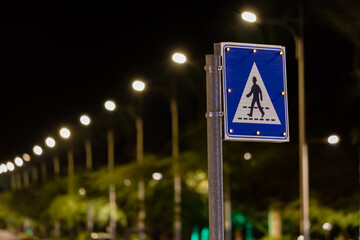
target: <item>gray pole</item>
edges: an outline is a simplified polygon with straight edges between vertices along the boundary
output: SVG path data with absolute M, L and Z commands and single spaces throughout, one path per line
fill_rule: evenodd
M 109 189 L 109 206 L 110 210 L 109 217 L 109 225 L 110 229 L 111 239 L 116 239 L 116 221 L 115 217 L 116 211 L 116 189 L 114 184 L 110 184 Z
M 42 182 L 46 183 L 47 179 L 47 168 L 46 163 L 42 162 L 41 164 L 41 168 Z
M 112 129 L 109 129 L 107 133 L 108 149 L 108 167 L 109 171 L 115 170 L 114 169 L 114 161 L 115 163 L 114 156 L 114 133 Z
M 59 157 L 56 155 L 53 160 L 54 166 L 54 168 L 55 178 L 58 179 L 60 175 L 60 166 Z
M 87 226 L 88 232 L 91 234 L 93 232 L 94 226 L 94 219 L 93 206 L 93 202 L 90 200 L 89 199 L 87 208 L 88 206 L 87 213 Z M 86 163 L 86 168 L 89 172 L 92 168 L 92 145 L 90 139 L 86 139 L 85 142 Z M 111 198 L 111 186 L 109 189 L 109 198 Z M 113 206 L 109 206 L 111 210 L 111 208 Z M 109 205 L 111 202 L 112 201 L 109 201 Z
M 21 174 L 20 173 L 16 173 L 15 177 L 16 175 L 16 188 L 21 189 L 22 185 L 21 178 Z
M 89 200 L 87 206 L 88 210 L 87 208 L 87 228 L 89 233 L 91 234 L 93 232 L 94 228 L 94 210 L 93 201 Z
M 208 156 L 208 167 L 209 189 L 209 226 L 210 240 L 224 240 L 223 207 L 223 180 L 222 157 L 222 126 L 221 119 L 222 115 L 221 108 L 221 57 L 217 55 L 211 55 L 206 55 L 206 64 L 205 68 L 206 74 L 207 110 L 207 134 Z
M 109 204 L 110 208 L 109 217 L 109 223 L 110 229 L 111 239 L 115 239 L 116 237 L 116 222 L 115 218 L 116 204 L 116 188 L 114 184 L 110 184 L 109 187 Z M 107 133 L 108 151 L 108 168 L 109 172 L 113 172 L 114 170 L 115 157 L 114 148 L 114 133 L 112 129 L 109 129 Z
M 12 191 L 16 190 L 16 182 L 15 175 L 13 174 L 10 175 L 11 185 L 11 189 Z
M 68 163 L 68 173 L 69 177 L 73 177 L 74 173 L 74 155 L 72 149 L 68 149 L 67 153 Z
M 69 182 L 68 186 L 69 188 L 69 192 L 72 196 L 75 192 L 75 188 L 74 175 L 74 155 L 72 149 L 69 148 L 67 152 L 68 164 L 68 172 Z
M 38 167 L 34 166 L 32 168 L 32 179 L 34 183 L 38 183 L 38 173 L 37 168 Z
M 309 208 L 309 178 L 308 149 L 306 141 L 305 114 L 305 91 L 304 70 L 304 66 L 303 29 L 303 15 L 302 8 L 300 8 L 299 13 L 299 36 L 295 38 L 296 40 L 296 45 L 298 65 L 298 84 L 299 118 L 299 147 L 300 169 L 300 183 L 301 189 L 300 193 L 301 213 L 301 219 L 300 230 L 305 240 L 310 240 L 310 231 Z
M 139 239 L 144 240 L 145 238 L 145 219 L 146 215 L 145 204 L 145 185 L 143 173 L 143 167 L 144 163 L 143 156 L 143 122 L 141 117 L 137 115 L 136 120 L 137 144 L 137 154 L 136 152 L 137 161 L 139 168 L 140 168 L 138 186 L 138 198 L 139 202 L 138 223 Z
M 179 136 L 178 113 L 178 107 L 176 98 L 173 94 L 170 98 L 171 122 L 172 120 L 172 154 L 173 160 L 174 182 L 174 205 L 175 203 L 174 210 L 174 240 L 181 240 L 182 236 L 182 227 L 181 210 L 182 212 L 181 205 L 181 178 L 179 168 Z
M 24 187 L 29 187 L 30 183 L 29 185 L 29 178 L 28 169 L 25 169 L 23 173 L 24 185 Z
M 90 139 L 86 139 L 85 141 L 85 145 L 86 159 L 86 168 L 87 170 L 91 170 L 92 168 L 92 145 Z

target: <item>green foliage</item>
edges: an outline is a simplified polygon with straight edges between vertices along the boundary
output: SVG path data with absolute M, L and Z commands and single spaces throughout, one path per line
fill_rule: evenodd
M 326 222 L 330 223 L 333 227 L 333 231 L 337 231 L 339 235 L 350 236 L 349 229 L 358 227 L 358 210 L 354 210 L 349 212 L 341 210 L 334 209 L 327 206 L 322 205 L 314 199 L 310 201 L 310 210 L 311 234 L 317 236 L 324 236 L 324 231 L 322 225 Z M 283 232 L 288 235 L 296 236 L 298 234 L 300 214 L 300 206 L 298 201 L 294 201 L 286 205 L 283 209 L 282 213 L 283 223 Z
M 92 207 L 94 212 L 94 216 L 95 222 L 98 226 L 98 227 L 103 228 L 107 225 L 109 220 L 110 210 L 109 200 L 105 198 L 99 198 L 95 199 L 89 200 L 88 204 L 91 204 Z M 117 207 L 116 211 L 114 216 L 116 221 L 123 227 L 127 225 L 126 213 Z
M 64 222 L 71 226 L 72 225 L 85 219 L 86 211 L 86 202 L 81 199 L 80 196 L 76 195 L 62 195 L 58 196 L 54 199 L 49 207 L 48 211 L 51 217 L 51 218 L 54 222 L 57 221 Z
M 18 213 L 17 211 L 13 211 L 12 199 L 13 197 L 11 193 L 9 192 L 5 192 L 0 195 L 0 218 L 2 219 L 6 219 L 7 221 L 7 223 L 11 223 L 20 224 L 23 220 L 23 216 L 19 214 Z

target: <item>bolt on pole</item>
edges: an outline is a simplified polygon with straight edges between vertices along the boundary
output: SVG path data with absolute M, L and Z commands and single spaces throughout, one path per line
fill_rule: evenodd
M 207 106 L 207 131 L 208 165 L 209 191 L 209 240 L 224 240 L 223 208 L 223 177 L 222 154 L 222 124 L 221 119 L 222 115 L 221 108 L 221 56 L 211 54 L 205 56 L 206 62 L 205 70 L 206 72 L 206 84 Z

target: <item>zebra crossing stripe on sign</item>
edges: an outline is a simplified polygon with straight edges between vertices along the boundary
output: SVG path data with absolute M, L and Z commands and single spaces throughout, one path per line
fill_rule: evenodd
M 235 123 L 249 123 L 272 124 L 281 124 L 275 109 L 271 100 L 268 93 L 265 85 L 258 69 L 255 62 L 254 62 L 250 72 L 243 92 L 238 105 L 236 112 L 232 121 Z

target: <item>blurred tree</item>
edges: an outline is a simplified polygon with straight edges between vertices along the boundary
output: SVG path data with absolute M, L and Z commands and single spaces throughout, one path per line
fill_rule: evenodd
M 331 224 L 332 228 L 330 235 L 331 237 L 341 236 L 346 239 L 350 239 L 355 238 L 357 233 L 358 221 L 358 214 L 357 210 L 345 211 L 342 209 L 335 209 L 322 205 L 317 201 L 313 199 L 310 202 L 311 222 L 312 224 L 311 228 L 311 232 L 312 236 L 320 239 L 324 237 L 325 233 L 323 228 L 323 224 L 327 222 Z M 284 207 L 282 212 L 283 220 L 283 230 L 284 236 L 289 236 L 296 237 L 298 233 L 297 232 L 299 221 L 299 201 L 293 201 L 288 204 Z
M 65 222 L 69 226 L 74 226 L 75 224 L 79 224 L 85 220 L 86 212 L 87 208 L 86 207 L 86 202 L 79 197 L 81 196 L 75 195 L 70 194 L 68 195 L 60 195 L 55 198 L 50 205 L 48 210 L 51 217 L 54 222 L 56 221 Z

